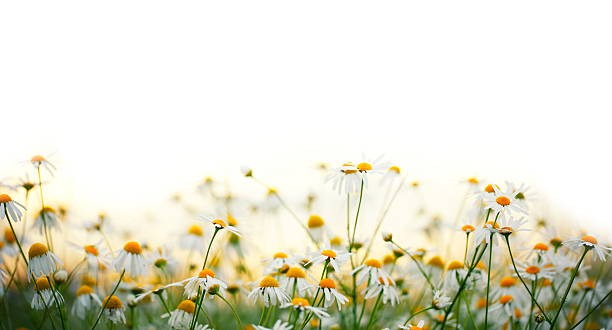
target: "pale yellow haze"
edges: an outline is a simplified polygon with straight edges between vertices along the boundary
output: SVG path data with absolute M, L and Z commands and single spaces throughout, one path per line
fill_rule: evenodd
M 457 181 L 475 175 L 503 182 L 507 180 L 531 185 L 544 205 L 537 210 L 578 222 L 587 230 L 610 238 L 612 174 L 611 150 L 612 70 L 612 2 L 516 1 L 504 3 L 485 1 L 242 1 L 160 1 L 15 1 L 0 3 L 0 135 L 0 178 L 20 173 L 20 162 L 36 154 L 49 155 L 60 170 L 48 193 L 51 201 L 66 201 L 82 211 L 82 217 L 93 218 L 98 210 L 113 212 L 121 219 L 132 219 L 165 204 L 173 192 L 190 189 L 208 174 L 260 194 L 262 189 L 240 178 L 239 165 L 248 164 L 296 204 L 310 188 L 332 189 L 311 178 L 314 163 L 354 161 L 363 152 L 373 157 L 383 154 L 410 176 L 449 194 L 427 196 L 429 207 L 453 215 L 462 196 Z

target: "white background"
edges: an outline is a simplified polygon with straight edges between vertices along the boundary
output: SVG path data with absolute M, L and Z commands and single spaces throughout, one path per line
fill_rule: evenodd
M 145 1 L 61 2 L 16 1 L 0 3 L 0 133 L 2 137 L 0 171 L 19 174 L 19 162 L 37 153 L 50 154 L 60 169 L 53 199 L 73 203 L 93 216 L 98 209 L 113 211 L 120 216 L 137 216 L 208 174 L 226 178 L 237 177 L 240 163 L 252 164 L 273 183 L 288 190 L 313 184 L 300 175 L 318 161 L 340 162 L 360 155 L 362 151 L 374 156 L 382 153 L 416 178 L 443 188 L 471 175 L 528 183 L 535 188 L 551 213 L 576 221 L 592 232 L 611 234 L 611 202 L 610 113 L 612 102 L 612 4 L 608 1 L 571 2 L 565 1 L 460 2 L 456 1 L 258 1 L 236 2 Z

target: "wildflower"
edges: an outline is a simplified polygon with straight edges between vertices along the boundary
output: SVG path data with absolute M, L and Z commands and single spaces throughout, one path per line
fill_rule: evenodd
M 137 277 L 146 273 L 147 270 L 146 265 L 146 261 L 142 253 L 142 247 L 138 242 L 134 241 L 130 241 L 125 244 L 123 248 L 113 262 L 114 267 L 116 271 L 121 271 L 125 270 L 126 274 L 132 277 Z
M 176 264 L 176 260 L 171 256 L 171 252 L 169 246 L 162 246 L 155 248 L 150 257 L 151 262 L 155 268 L 156 268 L 167 274 L 172 274 L 174 270 Z
M 474 233 L 474 243 L 476 244 L 487 243 L 485 244 L 497 243 L 497 240 L 495 240 L 495 233 L 499 233 L 500 225 L 493 221 L 487 221 L 482 227 L 477 229 Z M 490 241 L 493 240 L 493 242 Z
M 177 308 L 168 314 L 167 313 L 162 315 L 162 319 L 163 318 L 169 317 L 168 325 L 173 328 L 189 328 L 196 306 L 194 302 L 190 300 L 183 300 L 178 304 Z
M 505 215 L 501 214 L 498 220 L 499 227 L 498 230 L 500 234 L 505 235 L 509 235 L 516 232 L 526 231 L 530 231 L 530 229 L 522 228 L 527 222 L 526 218 L 520 217 L 522 218 L 516 218 L 509 215 Z
M 500 309 L 502 309 L 506 314 L 509 317 L 521 316 L 520 309 L 518 302 L 513 295 L 503 295 L 498 298 L 497 302 L 490 307 L 488 311 L 494 311 Z M 519 312 L 516 313 L 517 308 Z
M 505 295 L 520 296 L 522 292 L 522 288 L 518 286 L 518 279 L 514 277 L 509 276 L 505 276 L 500 280 L 499 285 L 496 289 L 496 292 L 500 295 Z
M 40 155 L 34 155 L 30 160 L 33 166 L 38 170 L 42 167 L 51 175 L 53 175 L 53 173 L 56 169 L 56 167 L 44 157 Z
M 25 206 L 18 202 L 13 200 L 9 195 L 5 194 L 0 194 L 0 220 L 3 219 L 8 215 L 12 221 L 17 222 L 21 221 L 21 218 L 26 208 Z
M 263 260 L 266 265 L 266 271 L 270 273 L 278 272 L 280 268 L 286 265 L 293 263 L 295 258 L 290 257 L 287 253 L 283 252 L 278 252 L 274 254 L 272 258 L 267 258 Z
M 463 262 L 455 260 L 449 263 L 447 267 L 447 271 L 445 275 L 445 279 L 444 284 L 453 289 L 457 289 L 460 283 L 466 274 L 468 272 L 464 268 Z
M 538 279 L 547 278 L 551 279 L 557 270 L 557 268 L 547 260 L 540 258 L 539 260 L 525 264 L 519 262 L 517 268 L 521 277 L 529 279 L 533 281 Z
M 366 158 L 368 157 L 363 156 L 363 161 L 362 161 L 356 165 L 357 170 L 364 175 L 367 174 L 378 174 L 382 173 L 387 170 L 392 166 L 387 162 L 383 162 L 384 155 L 380 155 L 380 156 L 374 159 Z
M 99 307 L 102 303 L 92 287 L 86 285 L 82 285 L 76 292 L 76 298 L 72 307 L 71 313 L 77 316 L 80 320 L 85 320 L 87 316 L 87 312 L 95 307 Z
M 53 306 L 57 301 L 61 306 L 64 302 L 62 295 L 57 291 L 53 290 L 47 278 L 45 277 L 39 277 L 35 282 L 35 293 L 30 306 L 34 309 L 41 310 Z
M 333 279 L 325 278 L 319 282 L 319 287 L 323 293 L 325 298 L 324 307 L 327 308 L 332 305 L 335 299 L 338 309 L 340 310 L 342 304 L 348 303 L 348 298 L 341 294 L 336 290 L 336 285 Z
M 104 307 L 103 313 L 105 317 L 109 319 L 113 324 L 121 323 L 125 323 L 126 321 L 124 312 L 125 308 L 122 301 L 118 297 L 114 295 L 105 297 L 102 303 Z
M 401 169 L 397 166 L 390 166 L 385 173 L 381 181 L 381 184 L 385 184 L 393 182 L 396 179 L 400 177 Z
M 33 243 L 28 252 L 29 261 L 28 268 L 28 273 L 36 277 L 49 275 L 56 271 L 58 265 L 62 264 L 61 260 L 52 253 L 44 244 L 38 243 Z
M 379 279 L 370 284 L 370 286 L 365 289 L 363 293 L 365 299 L 368 299 L 376 297 L 380 294 L 382 294 L 382 301 L 384 305 L 389 302 L 393 305 L 399 303 L 399 292 L 396 287 L 394 281 L 390 278 L 379 278 Z
M 321 217 L 317 215 L 311 215 L 308 220 L 307 225 L 308 228 L 314 239 L 319 242 L 319 241 L 323 240 L 325 234 L 327 234 L 326 225 L 325 227 L 325 222 L 322 217 Z
M 570 249 L 575 250 L 581 247 L 585 247 L 587 249 L 591 249 L 594 251 L 593 256 L 594 261 L 598 257 L 601 261 L 605 261 L 607 256 L 612 255 L 612 249 L 599 244 L 597 238 L 591 235 L 587 235 L 578 239 L 574 239 L 563 242 L 563 245 L 567 246 Z
M 310 304 L 307 299 L 297 297 L 293 298 L 291 302 L 288 302 L 281 305 L 281 308 L 293 308 L 300 312 L 308 311 L 313 313 L 316 317 L 321 318 L 326 318 L 330 316 L 323 308 L 310 306 Z
M 280 286 L 278 282 L 275 278 L 269 276 L 264 278 L 258 283 L 260 284 L 249 293 L 248 297 L 254 300 L 258 299 L 262 300 L 266 307 L 270 305 L 277 305 L 285 303 L 289 301 L 289 297 Z
M 330 182 L 331 180 L 333 190 L 337 190 L 341 194 L 344 192 L 348 193 L 352 193 L 357 192 L 361 184 L 361 177 L 356 166 L 352 162 L 347 162 L 341 166 L 331 169 L 327 175 L 326 182 Z
M 32 228 L 38 231 L 41 235 L 44 233 L 45 227 L 49 229 L 60 229 L 60 223 L 58 220 L 57 214 L 54 208 L 46 206 L 38 212 L 37 216 L 34 221 Z
M 527 212 L 517 203 L 512 191 L 503 191 L 495 185 L 493 185 L 494 193 L 486 195 L 485 200 L 487 207 L 491 209 L 496 212 L 500 212 L 504 211 L 515 212 L 526 214 Z
M 407 324 L 406 326 L 402 325 L 398 325 L 398 328 L 408 330 L 423 330 L 425 326 L 425 322 L 422 320 L 421 319 L 417 325 Z
M 288 323 L 284 322 L 280 320 L 277 320 L 273 326 L 272 328 L 267 328 L 263 326 L 257 325 L 253 325 L 252 327 L 256 330 L 290 330 L 294 327 Z
M 68 273 L 66 270 L 62 269 L 60 269 L 53 274 L 53 278 L 56 284 L 61 284 L 65 283 L 68 277 Z
M 185 280 L 181 281 L 181 283 L 186 283 L 184 288 L 185 294 L 189 300 L 197 296 L 199 292 L 206 294 L 213 290 L 227 289 L 227 284 L 224 282 L 216 278 L 216 274 L 210 269 L 207 268 L 200 271 L 197 276 L 192 277 Z
M 432 302 L 432 306 L 436 309 L 440 310 L 445 308 L 451 304 L 451 299 L 447 296 L 444 295 L 444 292 L 437 290 L 433 292 Z
M 193 225 L 188 228 L 186 233 L 182 235 L 179 241 L 179 246 L 184 249 L 195 252 L 203 250 L 205 244 L 204 239 L 204 234 L 202 228 L 198 225 Z
M 389 276 L 386 271 L 382 269 L 382 264 L 379 260 L 375 259 L 369 259 L 364 261 L 364 263 L 353 270 L 352 275 L 357 274 L 357 284 L 361 284 L 366 281 L 370 282 L 377 279 L 381 278 L 385 280 L 389 279 Z
M 198 219 L 203 221 L 207 221 L 211 223 L 215 228 L 217 230 L 226 230 L 238 236 L 240 236 L 240 232 L 239 231 L 236 227 L 229 225 L 223 220 L 219 218 L 210 217 L 206 216 L 200 216 Z
M 340 266 L 348 260 L 351 253 L 346 252 L 342 252 L 342 251 L 325 248 L 318 253 L 312 254 L 312 258 L 308 263 L 314 265 L 322 263 L 327 263 L 331 265 L 336 272 L 340 272 Z
M 281 284 L 287 292 L 291 292 L 294 286 L 301 293 L 308 290 L 309 286 L 308 282 L 306 280 L 306 274 L 303 268 L 299 267 L 290 267 L 283 277 L 281 279 Z

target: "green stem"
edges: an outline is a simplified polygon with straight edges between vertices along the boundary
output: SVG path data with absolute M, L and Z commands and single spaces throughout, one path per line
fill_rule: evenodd
M 360 213 L 360 210 L 362 202 L 363 196 L 364 180 L 363 178 L 361 179 L 360 192 L 358 204 L 358 208 L 357 206 L 355 221 L 353 225 L 353 229 L 351 241 L 349 247 L 349 251 L 347 252 L 351 252 L 354 245 L 355 239 L 356 230 Z
M 219 295 L 216 295 L 225 302 L 231 310 L 236 321 L 237 325 L 237 329 L 239 330 L 243 328 L 241 319 L 235 309 L 230 302 L 226 300 L 223 296 Z
M 50 236 L 49 231 L 47 226 L 46 215 L 45 205 L 44 200 L 43 187 L 41 177 L 40 165 L 39 167 L 38 165 L 37 170 L 39 182 L 39 187 L 41 202 L 42 207 L 41 214 L 43 222 L 44 233 L 49 250 L 53 251 L 53 248 L 51 244 Z
M 125 274 L 125 268 L 124 268 L 121 273 L 119 278 L 116 284 L 108 297 L 108 299 L 105 299 L 105 301 L 101 308 L 100 312 L 99 312 L 95 322 L 91 329 L 95 329 L 100 320 L 100 319 L 107 304 L 110 299 L 114 294 L 117 290 Z
M 571 330 L 577 327 L 584 321 L 601 305 L 605 302 L 612 293 L 612 290 L 610 290 L 587 314 L 574 325 L 569 329 Z
M 490 280 L 491 267 L 492 257 L 492 253 L 493 239 L 494 233 L 492 233 L 491 232 L 489 242 L 490 240 L 489 249 L 488 261 L 487 274 L 487 279 L 486 296 L 485 317 L 484 328 L 487 329 L 488 323 L 488 316 L 489 302 Z
M 390 242 L 401 250 L 412 259 L 412 260 L 416 265 L 418 269 L 421 274 L 427 281 L 432 290 L 435 290 L 435 287 L 431 281 L 429 275 L 425 272 L 420 263 L 411 253 L 400 246 L 394 241 L 392 239 Z
M 560 305 L 551 323 L 551 329 L 554 329 L 554 327 L 559 316 L 562 310 L 568 295 L 571 289 L 574 280 L 578 272 L 580 266 L 590 248 L 586 247 L 585 248 L 584 252 L 582 255 L 574 269 L 572 275 L 568 284 Z
M 375 318 L 375 315 L 377 311 L 379 305 L 383 295 L 383 294 L 382 290 L 381 292 L 378 296 L 373 308 L 371 315 L 366 327 L 366 330 L 369 330 Z
M 403 324 L 403 326 L 406 326 L 410 320 L 416 316 L 417 315 L 433 308 L 435 307 L 431 306 L 414 313 L 409 317 L 406 320 Z

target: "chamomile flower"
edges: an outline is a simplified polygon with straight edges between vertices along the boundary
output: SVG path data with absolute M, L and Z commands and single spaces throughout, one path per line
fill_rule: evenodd
M 17 255 L 19 251 L 18 247 L 16 243 L 16 239 L 11 229 L 9 228 L 5 228 L 4 233 L 3 242 L 1 239 L 0 242 L 0 253 L 10 257 L 13 257 Z M 24 243 L 22 240 L 22 244 Z
M 92 287 L 85 285 L 81 285 L 76 292 L 76 298 L 72 307 L 71 312 L 72 314 L 76 315 L 79 319 L 84 320 L 86 319 L 88 311 L 98 308 L 102 303 Z
M 375 259 L 366 259 L 363 264 L 357 267 L 353 270 L 352 275 L 357 274 L 357 284 L 361 284 L 367 281 L 370 282 L 374 281 L 380 278 L 384 280 L 390 279 L 389 274 L 382 268 L 382 264 L 379 260 Z
M 492 194 L 487 194 L 484 199 L 488 208 L 496 212 L 517 212 L 527 214 L 527 213 L 517 202 L 512 191 L 503 191 L 495 185 L 493 185 L 494 193 Z
M 496 235 L 495 234 L 499 233 L 500 225 L 494 221 L 488 221 L 479 228 L 474 231 L 474 237 L 473 235 L 474 244 L 480 244 L 482 243 L 491 244 L 491 240 L 493 240 L 493 243 L 496 244 L 498 240 L 495 240 Z
M 38 170 L 42 168 L 45 169 L 52 177 L 57 168 L 43 156 L 39 155 L 34 155 L 36 156 L 31 157 L 30 161 L 34 167 Z
M 350 258 L 351 253 L 330 249 L 332 248 L 325 248 L 317 253 L 318 252 L 313 253 L 311 259 L 308 264 L 315 265 L 323 263 L 327 263 L 333 267 L 336 272 L 340 272 L 340 268 L 342 264 L 346 262 Z
M 381 181 L 381 184 L 386 185 L 384 184 L 390 183 L 394 181 L 401 176 L 401 169 L 397 166 L 390 166 L 385 173 Z
M 447 265 L 447 269 L 446 273 L 444 277 L 444 282 L 445 288 L 452 289 L 458 289 L 461 282 L 465 276 L 467 272 L 464 266 L 463 262 L 455 260 L 451 262 Z
M 160 317 L 165 318 L 169 317 L 168 324 L 171 328 L 175 329 L 186 329 L 190 326 L 195 310 L 196 306 L 194 302 L 190 300 L 182 300 L 178 305 L 172 312 L 164 314 Z
M 220 218 L 216 218 L 207 216 L 201 216 L 197 218 L 202 221 L 206 221 L 212 224 L 215 228 L 215 230 L 226 230 L 238 236 L 240 236 L 240 232 L 239 231 L 236 227 L 229 225 L 228 225 L 226 221 Z
M 290 330 L 294 327 L 288 323 L 281 321 L 282 320 L 277 320 L 273 326 L 272 328 L 267 328 L 263 326 L 257 325 L 252 325 L 252 327 L 256 330 Z
M 371 283 L 363 292 L 365 299 L 377 298 L 382 293 L 382 304 L 390 303 L 392 305 L 399 304 L 399 292 L 395 285 L 395 282 L 390 278 L 382 279 L 384 278 L 379 278 Z
M 436 309 L 440 310 L 445 308 L 451 304 L 451 299 L 447 296 L 445 295 L 443 291 L 437 290 L 433 292 L 432 302 L 432 306 Z
M 419 324 L 414 325 L 409 323 L 405 326 L 403 325 L 398 325 L 398 328 L 405 330 L 423 330 L 425 326 L 425 322 L 422 320 L 421 320 L 417 323 Z
M 171 253 L 171 249 L 166 245 L 160 246 L 154 249 L 150 257 L 150 263 L 157 269 L 166 274 L 173 274 L 176 268 L 177 262 Z
M 267 276 L 262 279 L 259 283 L 257 287 L 255 288 L 249 293 L 248 298 L 255 300 L 261 300 L 264 304 L 267 307 L 271 305 L 279 305 L 288 302 L 290 298 L 280 286 L 279 282 L 273 277 Z
M 518 218 L 508 215 L 500 214 L 498 221 L 499 227 L 498 232 L 503 235 L 509 235 L 516 232 L 526 231 L 530 231 L 532 229 L 522 228 L 528 221 L 523 217 Z
M 26 207 L 18 202 L 13 200 L 8 194 L 0 194 L 0 220 L 4 219 L 8 215 L 13 222 L 20 222 Z
M 127 242 L 114 260 L 113 263 L 115 270 L 120 272 L 125 270 L 126 274 L 132 277 L 137 277 L 143 275 L 147 272 L 147 263 L 142 253 L 142 247 L 138 242 L 134 241 Z
M 328 230 L 322 217 L 315 215 L 311 215 L 307 222 L 307 226 L 310 232 L 313 237 L 317 242 L 321 242 L 324 238 L 328 234 Z
M 573 239 L 563 242 L 563 245 L 568 247 L 569 249 L 574 250 L 584 247 L 587 249 L 593 249 L 593 260 L 597 260 L 595 259 L 598 258 L 602 261 L 606 261 L 606 256 L 612 255 L 612 249 L 599 244 L 597 238 L 592 235 L 586 235 L 578 239 Z
M 47 278 L 45 277 L 39 277 L 35 282 L 35 287 L 34 285 L 35 292 L 34 296 L 31 302 L 31 306 L 33 309 L 42 310 L 49 307 L 53 306 L 57 303 L 63 306 L 64 300 L 61 294 L 57 291 L 53 290 Z
M 121 323 L 125 323 L 126 321 L 124 312 L 125 308 L 122 301 L 117 296 L 113 295 L 113 296 L 106 296 L 102 302 L 102 306 L 104 306 L 103 315 L 107 318 L 114 324 Z
M 185 283 L 184 292 L 186 296 L 190 299 L 196 297 L 199 292 L 205 294 L 212 290 L 219 290 L 227 288 L 227 284 L 224 282 L 216 278 L 216 274 L 210 269 L 207 268 L 200 271 L 197 276 L 192 277 L 182 281 L 182 283 Z
M 60 229 L 60 223 L 58 219 L 56 210 L 53 207 L 46 206 L 39 211 L 33 223 L 32 228 L 38 231 L 40 235 L 43 235 L 45 227 L 49 229 Z
M 517 268 L 522 278 L 526 278 L 534 281 L 537 279 L 541 279 L 545 278 L 552 279 L 556 272 L 558 268 L 548 261 L 542 258 L 538 260 L 526 263 L 517 262 Z
M 187 232 L 182 235 L 179 241 L 179 246 L 184 249 L 195 252 L 203 250 L 205 244 L 204 237 L 204 233 L 200 225 L 191 225 L 187 230 Z
M 28 273 L 36 277 L 49 275 L 56 271 L 58 267 L 58 265 L 62 264 L 61 260 L 50 251 L 48 249 L 44 244 L 39 243 L 35 243 L 30 246 L 28 253 L 29 260 L 28 267 Z
M 84 252 L 88 267 L 90 270 L 97 271 L 101 267 L 105 268 L 110 267 L 111 263 L 110 259 L 106 257 L 107 253 L 104 247 L 99 243 L 80 245 L 73 243 L 69 243 L 69 245 L 78 251 Z
M 508 317 L 512 317 L 515 316 L 515 310 L 518 308 L 520 311 L 520 306 L 518 302 L 513 295 L 506 294 L 508 295 L 503 295 L 498 298 L 496 303 L 492 305 L 489 309 L 490 313 L 492 311 L 499 310 L 499 309 L 503 310 Z
M 363 175 L 368 174 L 379 174 L 383 173 L 391 167 L 389 162 L 383 161 L 384 155 L 380 155 L 379 157 L 373 159 L 363 156 L 363 160 L 356 165 L 357 170 Z
M 351 162 L 347 162 L 340 166 L 330 169 L 325 181 L 332 183 L 332 188 L 337 191 L 341 194 L 346 193 L 354 193 L 359 190 L 361 183 L 362 178 L 359 174 L 357 167 Z
M 510 276 L 504 276 L 499 282 L 499 286 L 495 289 L 497 294 L 501 296 L 502 295 L 510 295 L 516 297 L 520 297 L 524 289 L 520 286 L 519 281 L 516 277 Z
M 281 277 L 280 282 L 282 287 L 288 292 L 292 292 L 294 287 L 300 294 L 308 290 L 310 286 L 306 280 L 306 273 L 304 269 L 300 267 L 290 267 L 285 274 L 285 275 Z
M 341 305 L 342 305 L 348 302 L 348 298 L 343 295 L 337 291 L 335 283 L 333 279 L 323 278 L 319 283 L 319 287 L 322 291 L 325 298 L 324 307 L 327 308 L 331 306 L 335 300 L 337 304 L 338 310 L 341 310 Z
M 276 252 L 272 258 L 268 258 L 262 259 L 265 265 L 266 273 L 278 273 L 281 268 L 286 267 L 294 262 L 295 258 L 290 257 L 287 253 L 283 252 Z
M 330 316 L 325 310 L 324 308 L 310 306 L 309 300 L 302 298 L 296 297 L 290 302 L 285 303 L 280 306 L 282 308 L 291 308 L 295 309 L 300 312 L 308 311 L 313 313 L 316 317 L 321 318 L 326 318 Z

